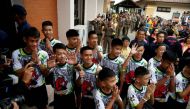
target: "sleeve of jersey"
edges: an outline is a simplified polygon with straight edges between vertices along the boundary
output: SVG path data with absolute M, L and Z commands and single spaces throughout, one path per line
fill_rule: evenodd
M 41 50 L 39 53 L 39 57 L 41 61 L 41 64 L 46 65 L 47 65 L 47 61 L 49 58 L 49 56 L 47 52 Z
M 182 92 L 183 92 L 183 88 L 182 85 L 183 87 L 182 82 L 181 76 L 180 78 L 178 74 L 176 77 L 176 91 L 177 93 Z
M 105 109 L 105 106 L 102 100 L 102 99 L 101 95 L 99 91 L 95 89 L 93 92 L 93 96 L 95 104 L 96 109 Z
M 25 66 L 22 66 L 22 65 L 19 60 L 18 51 L 14 51 L 12 54 L 13 64 L 13 70 L 15 71 L 20 69 Z
M 157 81 L 155 73 L 155 69 L 154 68 L 150 68 L 152 69 L 149 69 L 149 71 L 151 75 L 150 82 L 156 84 L 157 82 Z
M 133 92 L 135 91 L 130 88 L 132 87 L 129 87 L 128 92 L 128 98 L 129 102 L 132 107 L 132 108 L 137 107 L 137 106 L 139 103 L 139 101 L 137 97 L 135 92 Z
M 102 46 L 98 46 L 98 50 L 99 52 L 103 52 L 103 50 Z
M 148 68 L 149 70 L 153 68 L 153 64 L 152 57 L 148 62 Z

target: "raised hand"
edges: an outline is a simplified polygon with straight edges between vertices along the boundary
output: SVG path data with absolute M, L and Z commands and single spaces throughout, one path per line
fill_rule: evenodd
M 48 50 L 52 50 L 51 43 L 49 39 L 47 38 L 46 37 L 46 41 L 45 45 L 46 43 L 46 47 Z
M 37 47 L 34 51 L 33 49 L 32 55 L 32 59 L 31 57 L 32 62 L 34 62 L 36 64 L 40 64 L 40 60 L 38 56 L 38 52 Z
M 135 42 L 132 46 L 130 54 L 131 52 L 132 56 L 133 54 L 137 53 L 137 48 L 138 46 Z
M 81 42 L 80 38 L 78 38 L 76 50 L 77 49 L 78 52 L 82 46 L 82 42 Z
M 153 94 L 155 90 L 155 86 L 156 88 L 155 84 L 149 84 L 147 87 L 147 89 L 145 95 L 149 100 L 151 95 L 152 94 Z
M 166 71 L 167 75 L 172 76 L 174 76 L 175 69 L 174 64 L 171 64 L 167 69 Z
M 68 63 L 73 65 L 77 63 L 77 58 L 76 53 L 69 53 L 67 56 L 68 59 L 67 62 Z
M 119 91 L 118 86 L 115 85 L 112 90 L 112 97 L 113 99 L 117 99 L 120 93 L 120 89 Z
M 56 63 L 56 56 L 55 55 L 51 55 L 47 62 L 47 66 L 48 68 L 52 68 L 56 66 L 58 63 L 57 61 Z

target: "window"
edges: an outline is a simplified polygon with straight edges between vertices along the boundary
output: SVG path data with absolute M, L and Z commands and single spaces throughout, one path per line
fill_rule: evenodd
M 157 7 L 157 12 L 170 12 L 171 11 L 171 7 Z
M 85 0 L 74 0 L 75 5 L 74 10 L 74 25 L 83 25 L 84 23 L 84 14 Z

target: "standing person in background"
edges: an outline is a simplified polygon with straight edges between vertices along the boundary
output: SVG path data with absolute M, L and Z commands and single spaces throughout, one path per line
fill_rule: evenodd
M 121 57 L 124 57 L 122 58 L 127 59 L 128 56 L 131 50 L 130 46 L 129 48 L 130 40 L 128 36 L 124 36 L 122 39 L 123 43 L 123 45 L 121 53 Z
M 92 24 L 94 28 L 94 30 L 98 36 L 98 45 L 102 44 L 101 43 L 103 32 L 102 34 L 103 29 L 105 26 L 104 20 L 103 22 L 100 15 L 98 15 L 96 19 L 92 21 Z
M 43 50 L 47 51 L 49 55 L 50 57 L 53 52 L 53 48 L 52 47 L 57 43 L 61 43 L 61 41 L 54 39 L 53 32 L 53 23 L 50 21 L 45 21 L 43 22 L 42 23 L 42 32 L 45 38 L 44 39 L 40 41 L 40 48 Z
M 115 31 L 113 26 L 115 25 L 112 24 L 112 20 L 110 18 L 107 22 L 106 27 L 105 25 L 104 32 L 105 32 L 103 36 L 103 49 L 104 47 L 103 52 L 104 53 L 110 52 L 111 47 L 111 43 L 112 41 L 116 36 L 115 35 Z
M 23 40 L 23 34 L 26 29 L 30 28 L 30 24 L 27 22 L 26 18 L 27 12 L 25 8 L 23 6 L 19 5 L 13 5 L 12 8 L 12 12 L 13 18 L 17 25 L 17 34 L 15 38 L 14 36 L 14 41 L 15 43 L 13 48 L 16 49 L 20 48 L 25 47 L 25 44 Z

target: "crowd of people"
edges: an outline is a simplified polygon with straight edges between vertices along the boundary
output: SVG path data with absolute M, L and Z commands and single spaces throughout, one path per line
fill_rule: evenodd
M 158 17 L 147 17 L 134 13 L 124 13 L 108 15 L 105 18 L 99 15 L 96 19 L 91 22 L 92 27 L 88 34 L 87 46 L 83 46 L 80 40 L 78 31 L 74 29 L 70 29 L 66 32 L 67 44 L 63 43 L 54 37 L 53 30 L 53 23 L 48 20 L 42 22 L 42 32 L 44 36 L 44 39 L 40 39 L 40 33 L 37 28 L 31 26 L 24 20 L 26 17 L 19 17 L 17 13 L 16 14 L 17 21 L 26 25 L 21 27 L 19 33 L 24 44 L 12 52 L 12 63 L 9 64 L 15 74 L 19 77 L 21 84 L 18 85 L 19 92 L 25 96 L 25 103 L 20 105 L 20 108 L 25 109 L 35 107 L 38 109 L 47 109 L 48 99 L 46 85 L 51 84 L 54 90 L 54 101 L 53 105 L 55 109 L 141 109 L 158 109 L 175 107 L 175 109 L 185 109 L 189 100 L 190 91 L 190 87 L 189 83 L 190 79 L 190 29 L 187 22 L 183 22 L 180 24 L 164 20 Z M 131 41 L 128 35 L 129 30 L 136 31 L 135 39 Z

